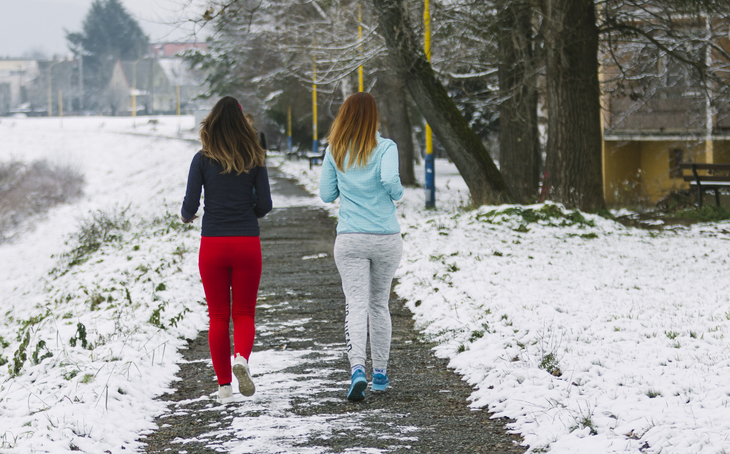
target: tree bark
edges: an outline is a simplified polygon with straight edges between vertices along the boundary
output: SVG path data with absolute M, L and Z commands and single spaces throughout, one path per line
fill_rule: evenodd
M 378 78 L 381 82 L 377 88 L 382 101 L 378 104 L 381 111 L 381 122 L 388 138 L 392 139 L 397 144 L 399 153 L 399 171 L 402 185 L 412 186 L 416 184 L 414 169 L 414 150 L 412 126 L 408 112 L 405 88 L 401 79 L 391 72 L 381 72 Z
M 594 0 L 545 0 L 547 64 L 546 68 L 548 115 L 548 136 L 546 165 L 547 177 L 547 197 L 568 207 L 589 211 L 605 208 L 602 179 L 602 137 L 600 121 L 600 89 L 598 75 L 598 33 Z
M 510 203 L 512 197 L 499 171 L 492 160 L 484 145 L 474 132 L 449 96 L 443 85 L 437 78 L 430 64 L 426 58 L 406 14 L 405 4 L 403 0 L 372 0 L 376 11 L 380 11 L 379 28 L 385 39 L 393 69 L 405 83 L 419 109 L 428 122 L 439 141 L 444 147 L 458 169 L 469 189 L 474 205 Z
M 499 116 L 500 170 L 516 201 L 520 203 L 533 203 L 537 197 L 539 188 L 539 173 L 541 156 L 538 134 L 537 111 L 537 83 L 536 68 L 532 47 L 532 6 L 530 1 L 500 0 L 497 5 L 499 9 L 498 36 L 499 62 L 498 67 L 500 103 Z

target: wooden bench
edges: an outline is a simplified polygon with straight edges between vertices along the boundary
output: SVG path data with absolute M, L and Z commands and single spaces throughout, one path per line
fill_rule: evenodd
M 326 151 L 326 147 L 320 147 L 322 151 L 318 154 L 310 153 L 308 153 L 303 156 L 310 160 L 309 161 L 309 168 L 312 169 L 313 165 L 316 164 L 322 164 L 325 156 Z
M 682 176 L 684 180 L 690 182 L 690 185 L 697 188 L 698 200 L 699 207 L 703 207 L 703 195 L 705 191 L 714 191 L 717 206 L 720 206 L 719 190 L 723 188 L 730 188 L 730 164 L 714 164 L 692 163 L 683 163 L 678 166 L 683 172 Z M 690 175 L 684 173 L 685 170 L 689 170 L 693 173 Z

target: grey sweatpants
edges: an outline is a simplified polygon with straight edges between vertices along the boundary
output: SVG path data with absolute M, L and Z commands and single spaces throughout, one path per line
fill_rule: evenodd
M 357 365 L 365 365 L 367 336 L 369 327 L 372 362 L 373 368 L 387 368 L 389 356 L 392 330 L 389 306 L 391 284 L 401 258 L 403 245 L 401 234 L 375 234 L 347 233 L 337 235 L 334 248 L 335 261 L 342 280 L 342 285 L 346 300 L 346 309 L 345 332 L 348 356 L 351 367 Z

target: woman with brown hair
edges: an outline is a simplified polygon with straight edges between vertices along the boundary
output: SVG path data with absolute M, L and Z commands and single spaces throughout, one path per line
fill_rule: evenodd
M 223 97 L 213 108 L 201 125 L 200 136 L 203 148 L 193 158 L 189 173 L 186 193 L 181 212 L 183 223 L 192 222 L 199 207 L 202 187 L 206 189 L 199 256 L 199 269 L 209 309 L 209 342 L 213 365 L 219 385 L 219 396 L 222 402 L 230 402 L 232 398 L 232 373 L 236 375 L 241 395 L 252 396 L 255 391 L 248 364 L 253 345 L 255 332 L 255 308 L 262 267 L 258 220 L 270 211 L 272 207 L 268 177 L 264 159 L 264 152 L 259 145 L 255 131 L 245 118 L 238 101 L 231 97 Z M 229 326 L 232 315 L 234 336 L 234 360 L 231 366 Z
M 367 382 L 365 375 L 366 345 L 369 329 L 373 373 L 372 390 L 385 391 L 390 383 L 387 372 L 392 330 L 389 306 L 391 284 L 402 254 L 402 240 L 393 202 L 399 200 L 404 192 L 399 177 L 397 145 L 391 140 L 382 138 L 378 132 L 379 116 L 374 98 L 368 93 L 357 93 L 346 99 L 332 125 L 328 137 L 329 145 L 323 162 L 320 186 L 320 198 L 328 204 L 339 197 L 341 201 L 334 254 L 346 300 L 345 334 L 352 381 L 346 398 L 356 401 L 364 399 Z

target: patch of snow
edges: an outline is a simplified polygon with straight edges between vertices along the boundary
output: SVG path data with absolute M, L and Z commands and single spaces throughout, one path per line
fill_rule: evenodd
M 437 343 L 435 354 L 451 360 L 450 365 L 474 387 L 471 405 L 514 420 L 509 429 L 522 435 L 531 452 L 586 453 L 714 453 L 730 451 L 730 346 L 726 338 L 730 330 L 730 282 L 727 278 L 730 222 L 679 227 L 657 233 L 628 227 L 601 217 L 583 213 L 584 222 L 562 224 L 561 219 L 529 221 L 520 213 L 545 209 L 549 205 L 481 207 L 468 211 L 468 190 L 453 164 L 436 160 L 436 210 L 424 210 L 424 189 L 406 188 L 404 199 L 396 204 L 404 241 L 404 253 L 398 273 L 397 293 L 406 300 L 422 333 Z M 316 195 L 320 168 L 309 170 L 307 164 L 287 161 L 281 167 Z M 626 210 L 618 210 L 613 216 L 633 216 Z M 423 166 L 416 174 L 423 183 Z M 328 207 L 335 216 L 337 205 Z

